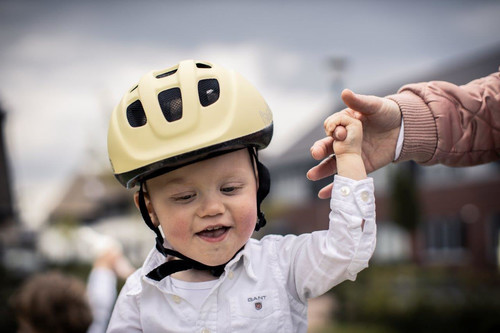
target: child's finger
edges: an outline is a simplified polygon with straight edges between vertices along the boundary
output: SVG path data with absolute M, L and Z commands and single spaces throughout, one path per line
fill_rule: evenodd
M 337 127 L 344 127 L 344 131 L 340 130 L 340 134 L 347 134 L 345 127 L 358 120 L 353 115 L 346 112 L 342 111 L 332 115 L 325 120 L 324 124 L 325 132 L 327 136 L 334 136 L 334 133 Z

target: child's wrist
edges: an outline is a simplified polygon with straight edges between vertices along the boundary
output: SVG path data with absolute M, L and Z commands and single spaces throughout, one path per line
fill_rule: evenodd
M 367 178 L 366 170 L 364 164 L 363 160 L 360 154 L 356 153 L 345 153 L 340 155 L 336 155 L 337 173 L 341 176 L 349 178 L 356 180 L 361 180 Z

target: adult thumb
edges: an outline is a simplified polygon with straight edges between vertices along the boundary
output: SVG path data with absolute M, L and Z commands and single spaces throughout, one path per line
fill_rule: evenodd
M 341 97 L 344 102 L 346 106 L 355 111 L 368 115 L 372 114 L 378 111 L 383 106 L 383 102 L 381 98 L 374 96 L 372 96 L 357 94 L 348 89 L 344 89 L 342 92 Z

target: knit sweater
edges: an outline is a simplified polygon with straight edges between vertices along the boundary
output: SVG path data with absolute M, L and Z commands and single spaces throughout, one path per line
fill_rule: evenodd
M 500 159 L 500 71 L 485 77 L 472 81 L 465 85 L 459 86 L 447 82 L 437 81 L 405 85 L 395 95 L 386 96 L 400 105 L 404 123 L 404 140 L 401 154 L 397 161 L 413 160 L 423 165 L 442 164 L 450 166 L 467 166 L 485 163 Z

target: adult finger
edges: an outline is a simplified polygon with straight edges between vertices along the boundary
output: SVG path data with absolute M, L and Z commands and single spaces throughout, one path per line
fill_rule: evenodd
M 326 137 L 322 139 L 317 141 L 316 141 L 310 149 L 311 156 L 316 160 L 322 160 L 327 157 L 333 154 L 333 138 L 331 137 Z
M 355 111 L 360 112 L 367 115 L 375 113 L 383 107 L 383 101 L 380 97 L 357 94 L 348 89 L 342 91 L 341 97 L 345 104 L 351 109 Z
M 323 199 L 327 199 L 331 197 L 331 195 L 332 189 L 334 185 L 333 182 L 328 185 L 322 188 L 318 193 L 318 198 Z
M 343 141 L 346 139 L 347 135 L 347 131 L 345 127 L 343 126 L 337 126 L 334 131 L 333 134 L 334 139 L 338 141 Z
M 307 172 L 306 177 L 310 180 L 315 181 L 331 176 L 337 172 L 336 159 L 331 157 L 329 157 L 325 159 L 320 163 L 312 168 Z

